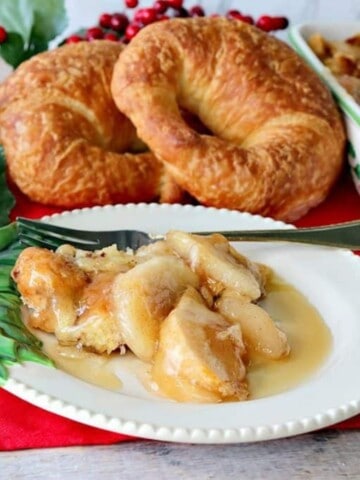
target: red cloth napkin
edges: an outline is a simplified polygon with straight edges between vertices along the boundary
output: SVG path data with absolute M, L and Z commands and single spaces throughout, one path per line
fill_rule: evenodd
M 90 427 L 45 411 L 22 400 L 0 388 L 0 450 L 13 450 L 31 448 L 89 445 L 106 445 L 128 440 L 134 440 L 134 438 Z M 295 224 L 298 226 L 315 226 L 360 219 L 360 199 L 347 172 L 345 172 L 326 201 L 321 205 L 313 210 Z M 12 218 L 23 216 L 30 218 L 35 218 L 62 211 L 59 209 L 45 207 L 31 202 L 14 188 L 17 203 L 12 212 Z M 360 414 L 346 421 L 339 423 L 330 428 L 351 429 L 360 428 Z

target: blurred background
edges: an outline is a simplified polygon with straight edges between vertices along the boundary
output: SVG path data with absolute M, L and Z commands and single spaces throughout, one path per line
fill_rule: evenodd
M 333 22 L 353 21 L 360 20 L 360 0 L 227 0 L 223 1 L 215 0 L 184 0 L 184 7 L 189 8 L 195 5 L 203 6 L 207 15 L 214 13 L 225 13 L 231 9 L 238 10 L 245 15 L 251 15 L 256 19 L 263 15 L 278 16 L 286 16 L 291 25 L 312 21 Z M 126 9 L 124 0 L 65 0 L 66 7 L 69 19 L 69 24 L 63 34 L 50 43 L 50 47 L 56 46 L 65 38 L 82 28 L 87 28 L 97 25 L 100 14 L 105 13 L 126 12 L 129 18 L 133 18 L 134 12 L 130 9 Z M 0 57 L 0 81 L 8 75 L 11 70 Z M 288 41 L 288 30 L 281 30 L 272 33 L 283 40 Z M 139 7 L 151 6 L 155 0 L 139 0 Z
M 206 11 L 206 13 L 224 13 L 230 9 L 235 9 L 239 10 L 243 13 L 252 15 L 256 17 L 266 14 L 271 15 L 283 15 L 287 17 L 292 25 L 306 21 L 345 21 L 360 20 L 360 0 L 227 0 L 223 1 L 215 0 L 185 0 L 184 7 L 190 7 L 194 5 L 201 5 Z M 91 26 L 96 23 L 99 14 L 104 12 L 111 13 L 124 11 L 124 4 L 123 0 L 66 0 L 66 3 L 70 21 L 68 28 L 64 33 L 64 37 L 78 28 Z M 154 0 L 140 0 L 140 6 L 150 6 Z M 286 32 L 280 32 L 276 35 L 286 39 Z

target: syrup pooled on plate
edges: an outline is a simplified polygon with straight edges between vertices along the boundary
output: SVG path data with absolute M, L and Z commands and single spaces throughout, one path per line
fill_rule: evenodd
M 267 298 L 261 302 L 264 307 L 276 320 L 288 337 L 291 348 L 291 352 L 287 358 L 277 361 L 268 360 L 264 361 L 261 357 L 253 358 L 247 369 L 247 376 L 250 394 L 249 399 L 261 398 L 277 394 L 295 387 L 313 375 L 321 367 L 330 351 L 332 343 L 331 332 L 317 311 L 299 291 L 272 273 L 267 286 Z M 116 366 L 119 361 L 125 363 L 128 370 L 139 379 L 147 391 L 158 394 L 158 390 L 149 376 L 149 366 L 145 363 L 138 360 L 131 352 L 127 352 L 125 356 L 119 359 L 117 354 L 107 355 L 100 355 L 76 349 L 75 347 L 61 347 L 54 336 L 35 330 L 31 330 L 42 340 L 44 352 L 55 362 L 57 367 L 82 380 L 108 390 L 121 391 L 122 383 L 116 372 Z
M 292 388 L 306 380 L 321 367 L 330 351 L 332 344 L 332 336 L 328 327 L 314 306 L 295 288 L 272 273 L 267 286 L 267 297 L 260 302 L 264 308 L 276 321 L 282 330 L 286 333 L 291 349 L 289 356 L 279 361 L 269 361 L 265 362 L 261 359 L 253 359 L 248 370 L 248 378 L 251 398 L 260 398 L 276 394 Z

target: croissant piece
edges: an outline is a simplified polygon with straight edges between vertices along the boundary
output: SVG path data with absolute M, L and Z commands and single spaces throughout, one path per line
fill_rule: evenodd
M 182 192 L 166 174 L 161 163 L 150 152 L 138 153 L 146 148 L 137 138 L 135 129 L 129 120 L 117 110 L 111 96 L 110 85 L 113 67 L 120 53 L 124 47 L 120 44 L 108 41 L 94 41 L 68 45 L 38 55 L 21 65 L 0 87 L 0 140 L 4 147 L 10 175 L 19 188 L 33 200 L 47 204 L 68 207 L 107 203 L 148 201 L 160 196 L 165 201 L 178 201 Z
M 111 87 L 114 99 L 119 108 L 135 125 L 139 136 L 164 163 L 177 183 L 203 204 L 242 210 L 291 221 L 301 216 L 324 199 L 337 178 L 343 163 L 345 135 L 341 118 L 329 91 L 299 56 L 281 41 L 245 23 L 218 17 L 212 18 L 174 19 L 153 24 L 142 30 L 120 56 L 114 70 Z M 204 134 L 191 129 L 181 116 L 181 110 L 185 110 L 196 116 L 214 135 Z

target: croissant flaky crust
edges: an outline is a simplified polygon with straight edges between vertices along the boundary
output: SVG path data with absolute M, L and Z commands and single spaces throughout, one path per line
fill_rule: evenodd
M 96 41 L 67 45 L 38 55 L 21 65 L 0 87 L 0 138 L 5 150 L 10 176 L 21 190 L 33 200 L 47 204 L 70 207 L 86 205 L 151 200 L 161 196 L 164 201 L 179 200 L 180 190 L 164 172 L 164 166 L 150 153 L 137 153 L 138 148 L 145 148 L 136 136 L 135 129 L 129 120 L 118 111 L 112 99 L 110 88 L 113 67 L 124 46 L 118 43 L 106 41 Z
M 244 210 L 286 220 L 295 220 L 325 198 L 340 172 L 344 155 L 345 135 L 340 115 L 328 90 L 298 55 L 282 42 L 243 22 L 221 18 L 197 18 L 193 19 L 177 19 L 155 23 L 142 30 L 122 53 L 115 67 L 112 82 L 113 97 L 120 110 L 132 120 L 140 137 L 167 166 L 176 182 L 203 204 L 219 207 Z M 184 122 L 180 113 L 182 108 L 196 115 L 214 135 L 202 135 L 192 129 Z

